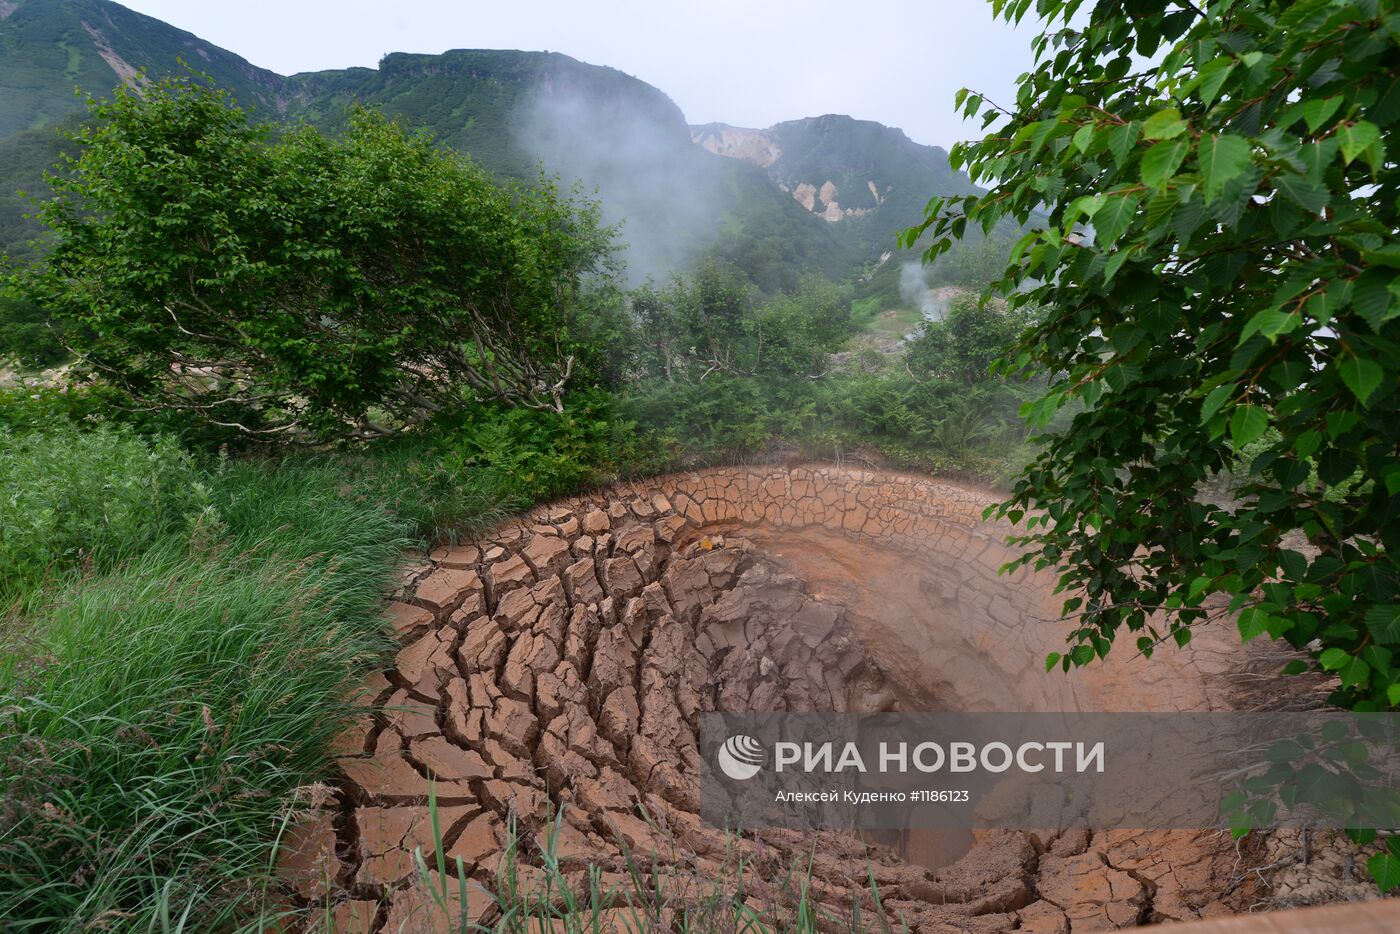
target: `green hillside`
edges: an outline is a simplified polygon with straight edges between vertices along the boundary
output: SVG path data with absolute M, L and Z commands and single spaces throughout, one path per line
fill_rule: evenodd
M 952 169 L 945 149 L 913 142 L 899 129 L 842 115 L 828 115 L 776 124 L 770 131 L 784 154 L 769 169 L 778 182 L 791 188 L 804 181 L 820 189 L 825 182 L 835 183 L 840 208 L 870 212 L 833 223 L 838 232 L 870 254 L 894 248 L 896 233 L 917 223 L 931 194 L 970 193 L 975 189 L 965 175 Z
M 104 96 L 117 84 L 141 81 L 140 73 L 156 78 L 185 71 L 181 61 L 212 76 L 222 86 L 235 92 L 245 104 L 274 105 L 283 79 L 189 33 L 106 0 L 8 0 L 0 5 L 0 137 L 46 126 L 82 109 L 82 103 L 75 91 Z
M 412 124 L 431 128 L 440 142 L 470 154 L 487 168 L 503 175 L 520 176 L 532 172 L 537 156 L 522 145 L 519 118 L 542 100 L 567 97 L 572 105 L 582 108 L 598 124 L 590 129 L 603 136 L 620 120 L 647 127 L 657 143 L 678 148 L 689 139 L 682 112 L 659 90 L 612 68 L 586 64 L 559 53 L 506 50 L 452 50 L 439 55 L 392 53 L 382 59 L 377 69 L 359 68 L 298 74 L 286 80 L 289 109 L 323 128 L 333 129 L 344 122 L 348 105 L 357 101 L 399 115 Z
M 34 254 L 33 240 L 42 233 L 39 224 L 26 216 L 33 208 L 26 196 L 43 197 L 49 191 L 44 179 L 45 170 L 56 163 L 65 148 L 65 140 L 58 130 L 78 125 L 77 114 L 64 118 L 58 126 L 48 126 L 11 135 L 0 139 L 0 256 L 6 255 L 21 260 L 32 258 Z
M 378 67 L 300 74 L 287 80 L 286 111 L 332 131 L 342 125 L 353 102 L 369 105 L 431 130 L 440 142 L 467 153 L 498 176 L 532 178 L 540 168 L 598 191 L 611 220 L 623 222 L 623 239 L 630 244 L 628 259 L 633 279 L 662 275 L 690 264 L 703 250 L 714 249 L 737 260 L 764 289 L 793 285 L 804 267 L 840 278 L 857 261 L 840 239 L 795 204 L 753 167 L 720 158 L 693 145 L 682 111 L 662 91 L 615 69 L 583 63 L 562 54 L 505 50 L 454 50 L 438 55 L 390 54 Z M 763 241 L 783 239 L 783 249 L 761 248 Z
M 708 252 L 733 260 L 764 290 L 792 287 L 807 270 L 842 280 L 892 247 L 896 232 L 916 221 L 929 193 L 967 190 L 967 179 L 950 169 L 943 149 L 915 144 L 900 131 L 871 122 L 831 115 L 779 124 L 765 132 L 782 154 L 766 168 L 697 147 L 680 109 L 661 91 L 616 69 L 586 64 L 562 54 L 505 50 L 455 50 L 439 55 L 391 53 L 376 67 L 279 76 L 181 30 L 106 0 L 9 0 L 0 8 L 0 252 L 25 258 L 37 229 L 22 216 L 28 208 L 16 191 L 43 194 L 42 174 L 62 147 L 51 128 L 82 110 L 76 90 L 102 96 L 118 84 L 199 69 L 266 119 L 308 121 L 331 132 L 343 125 L 352 104 L 368 104 L 430 131 L 441 143 L 469 154 L 497 177 L 534 178 L 540 168 L 600 194 L 609 220 L 622 223 L 632 280 L 665 276 Z M 803 184 L 819 190 L 830 183 L 838 209 L 817 200 L 810 209 L 792 195 Z M 823 220 L 822 211 L 839 211 L 840 221 Z
M 829 115 L 784 122 L 764 130 L 750 130 L 717 124 L 692 127 L 692 137 L 704 147 L 739 161 L 757 162 L 775 183 L 806 211 L 824 217 L 843 244 L 867 261 L 895 248 L 897 232 L 918 223 L 930 195 L 966 193 L 975 190 L 967 177 L 951 168 L 944 148 L 914 143 L 899 129 L 843 115 Z

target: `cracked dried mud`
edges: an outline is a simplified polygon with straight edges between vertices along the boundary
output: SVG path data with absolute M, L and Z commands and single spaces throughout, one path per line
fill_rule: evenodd
M 734 839 L 698 820 L 697 717 L 709 711 L 1058 710 L 1205 711 L 1253 706 L 1230 672 L 1277 670 L 1268 648 L 1244 649 L 1233 632 L 1202 631 L 1188 648 L 1147 661 L 1123 656 L 1069 676 L 1044 674 L 1043 658 L 1064 635 L 1051 578 L 1025 570 L 1001 576 L 1007 528 L 981 520 L 989 495 L 929 478 L 822 467 L 720 468 L 657 478 L 542 507 L 472 544 L 442 548 L 407 569 L 389 615 L 404 640 L 393 668 L 371 680 L 358 700 L 365 712 L 337 744 L 341 774 L 334 799 L 294 827 L 281 866 L 306 905 L 324 905 L 337 931 L 444 930 L 419 882 L 412 852 L 421 847 L 428 867 L 437 866 L 427 802 L 429 776 L 434 777 L 447 866 L 460 857 L 470 876 L 469 914 L 487 923 L 511 821 L 519 827 L 521 884 L 537 876 L 547 835 L 566 875 L 598 865 L 604 885 L 630 890 L 625 853 L 664 884 L 723 887 L 743 854 L 748 896 L 758 908 L 782 900 L 789 867 L 811 859 L 811 897 L 848 919 L 857 901 L 871 918 L 870 876 L 874 875 L 886 913 L 918 932 L 1079 932 L 1231 913 L 1248 897 L 1243 871 L 1255 856 L 1217 833 L 1103 830 L 1092 832 L 904 832 L 865 841 L 846 833 L 755 832 Z

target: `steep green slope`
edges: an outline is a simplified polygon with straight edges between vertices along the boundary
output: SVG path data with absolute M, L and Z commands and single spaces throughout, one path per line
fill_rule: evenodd
M 45 126 L 83 108 L 75 90 L 103 96 L 120 83 L 140 82 L 142 73 L 152 79 L 186 71 L 181 61 L 212 76 L 220 85 L 234 91 L 246 103 L 273 107 L 283 79 L 273 73 L 257 68 L 240 57 L 163 22 L 105 0 L 1 0 L 0 5 L 0 137 Z
M 357 101 L 401 116 L 410 123 L 431 129 L 442 143 L 469 154 L 491 170 L 504 175 L 521 176 L 532 173 L 537 157 L 526 144 L 538 109 L 551 101 L 576 110 L 596 125 L 577 127 L 599 137 L 618 136 L 617 123 L 626 123 L 629 129 L 643 128 L 653 144 L 678 146 L 687 134 L 681 111 L 661 91 L 615 69 L 587 64 L 558 53 L 505 50 L 452 50 L 439 55 L 392 53 L 382 59 L 377 69 L 361 68 L 298 74 L 287 79 L 290 108 L 325 129 L 335 129 L 344 121 L 347 105 Z
M 44 179 L 45 171 L 56 163 L 65 149 L 65 140 L 60 134 L 59 129 L 75 127 L 78 122 L 76 114 L 62 120 L 58 125 L 22 132 L 0 139 L 0 256 L 7 255 L 17 260 L 33 259 L 36 252 L 31 242 L 41 234 L 41 226 L 26 217 L 34 208 L 26 196 L 44 197 L 49 189 Z

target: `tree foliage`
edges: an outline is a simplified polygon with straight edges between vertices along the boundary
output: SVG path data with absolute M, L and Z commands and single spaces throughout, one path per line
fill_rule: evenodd
M 1022 77 L 1012 109 L 963 91 L 958 102 L 992 129 L 984 139 L 955 149 L 954 160 L 992 188 L 984 195 L 932 200 L 924 225 L 905 234 L 907 243 L 932 230 L 931 259 L 973 224 L 988 228 L 1007 216 L 1026 224 L 1039 209 L 1050 214 L 1018 242 L 999 288 L 1015 304 L 1041 303 L 1048 315 L 1023 344 L 1019 359 L 1055 374 L 1047 393 L 1026 412 L 1041 424 L 1064 405 L 1083 404 L 1068 430 L 1049 439 L 1000 512 L 1027 525 L 1028 562 L 1058 569 L 1072 596 L 1064 608 L 1079 620 L 1069 652 L 1050 658 L 1067 668 L 1104 656 L 1125 625 L 1145 654 L 1167 637 L 1184 644 L 1222 595 L 1246 640 L 1265 633 L 1310 651 L 1314 666 L 1340 673 L 1335 703 L 1362 710 L 1390 709 L 1400 701 L 1400 673 L 1392 659 L 1400 635 L 1400 575 L 1394 554 L 1400 532 L 1400 288 L 1396 166 L 1386 144 L 1400 115 L 1400 18 L 1390 4 L 1363 0 L 1225 0 L 1207 5 L 1101 4 L 1077 20 L 1080 1 L 1038 0 L 1047 29 L 1036 41 L 1038 68 Z M 1197 495 L 1209 478 L 1237 475 L 1234 501 L 1216 506 Z M 994 3 L 1003 16 L 1020 21 L 1032 3 Z
M 908 344 L 907 361 L 911 374 L 929 375 L 970 385 L 986 381 L 991 376 L 993 364 L 1014 349 L 1020 336 L 1035 319 L 1038 310 L 1034 306 L 1008 303 L 997 298 L 983 303 L 973 293 L 962 293 L 952 299 L 944 316 L 937 320 L 924 322 Z
M 580 356 L 569 335 L 581 295 L 610 281 L 611 231 L 599 224 L 597 205 L 564 197 L 548 183 L 506 191 L 471 163 L 368 111 L 356 111 L 344 136 L 332 140 L 305 126 L 272 140 L 221 93 L 198 81 L 171 81 L 92 105 L 93 122 L 74 137 L 80 151 L 52 181 L 57 196 L 41 205 L 40 217 L 58 235 L 51 255 L 20 277 L 25 292 L 55 320 L 84 365 L 129 394 L 139 407 L 187 411 L 210 423 L 258 435 L 321 439 L 382 434 L 459 405 L 469 394 L 532 407 L 560 408 Z
M 1125 628 L 1145 655 L 1166 639 L 1185 645 L 1195 625 L 1232 615 L 1244 640 L 1268 633 L 1307 653 L 1285 670 L 1323 669 L 1340 677 L 1332 702 L 1361 711 L 1400 707 L 1400 564 L 1400 295 L 1396 165 L 1389 147 L 1400 111 L 1400 13 L 1382 0 L 1220 0 L 1210 3 L 1103 2 L 1084 12 L 1081 0 L 995 0 L 998 13 L 1017 22 L 1033 8 L 1044 20 L 1035 69 L 1022 77 L 1009 108 L 965 90 L 958 99 L 966 115 L 981 114 L 989 135 L 954 150 L 953 159 L 991 189 L 984 195 L 932 200 L 924 225 L 905 234 L 906 244 L 932 230 L 931 259 L 968 228 L 1049 212 L 1017 243 L 999 288 L 1015 304 L 1041 303 L 1049 313 L 1023 343 L 1017 359 L 1053 374 L 1047 392 L 1026 411 L 1040 425 L 1065 406 L 1081 406 L 1068 429 L 1049 438 L 999 513 L 1025 525 L 1026 563 L 1057 569 L 1069 597 L 1063 610 L 1077 621 L 1067 650 L 1046 660 L 1067 669 L 1104 657 Z M 1206 482 L 1223 475 L 1235 484 L 1224 504 L 1200 496 Z
M 677 277 L 663 287 L 649 285 L 633 292 L 632 305 L 642 347 L 643 369 L 668 381 L 700 382 L 712 374 L 776 377 L 819 375 L 826 367 L 827 356 L 852 330 L 849 297 L 836 287 L 815 277 L 804 278 L 794 290 L 764 299 L 750 287 L 738 269 L 708 260 L 689 278 Z
M 978 236 L 959 241 L 954 248 L 940 256 L 930 269 L 928 277 L 932 286 L 955 285 L 978 290 L 984 289 L 1003 274 L 1014 239 L 998 235 L 984 237 Z
M 10 290 L 0 288 L 0 360 L 11 358 L 23 368 L 39 368 L 59 363 L 67 356 L 64 347 L 48 326 L 43 309 Z

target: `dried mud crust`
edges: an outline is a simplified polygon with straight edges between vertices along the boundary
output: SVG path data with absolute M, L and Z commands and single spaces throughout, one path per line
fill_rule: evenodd
M 1244 701 L 1221 675 L 1242 662 L 1237 641 L 1208 634 L 1150 665 L 1126 657 L 1074 677 L 1045 677 L 1041 660 L 1062 632 L 1049 579 L 1026 571 L 1002 577 L 1004 528 L 982 522 L 985 494 L 924 478 L 828 468 L 723 468 L 661 478 L 543 507 L 474 544 L 441 549 L 406 570 L 389 614 L 405 641 L 393 669 L 371 680 L 359 700 L 366 712 L 337 743 L 342 775 L 331 800 L 292 829 L 281 867 L 302 902 L 341 931 L 435 931 L 443 924 L 420 887 L 412 852 L 421 847 L 428 868 L 438 865 L 427 804 L 428 776 L 434 776 L 447 866 L 460 857 L 471 875 L 470 914 L 487 923 L 511 820 L 519 831 L 519 885 L 537 877 L 547 835 L 566 874 L 600 866 L 604 888 L 633 889 L 626 860 L 682 891 L 723 888 L 743 854 L 747 895 L 758 910 L 791 895 L 783 887 L 793 864 L 811 865 L 811 896 L 840 918 L 859 900 L 868 919 L 872 873 L 887 915 L 917 931 L 1089 931 L 1230 912 L 1248 903 L 1250 855 L 1216 834 L 1121 831 L 923 835 L 874 842 L 834 833 L 816 836 L 772 831 L 730 837 L 698 820 L 697 718 L 704 712 L 755 710 L 1201 710 L 1230 708 Z

